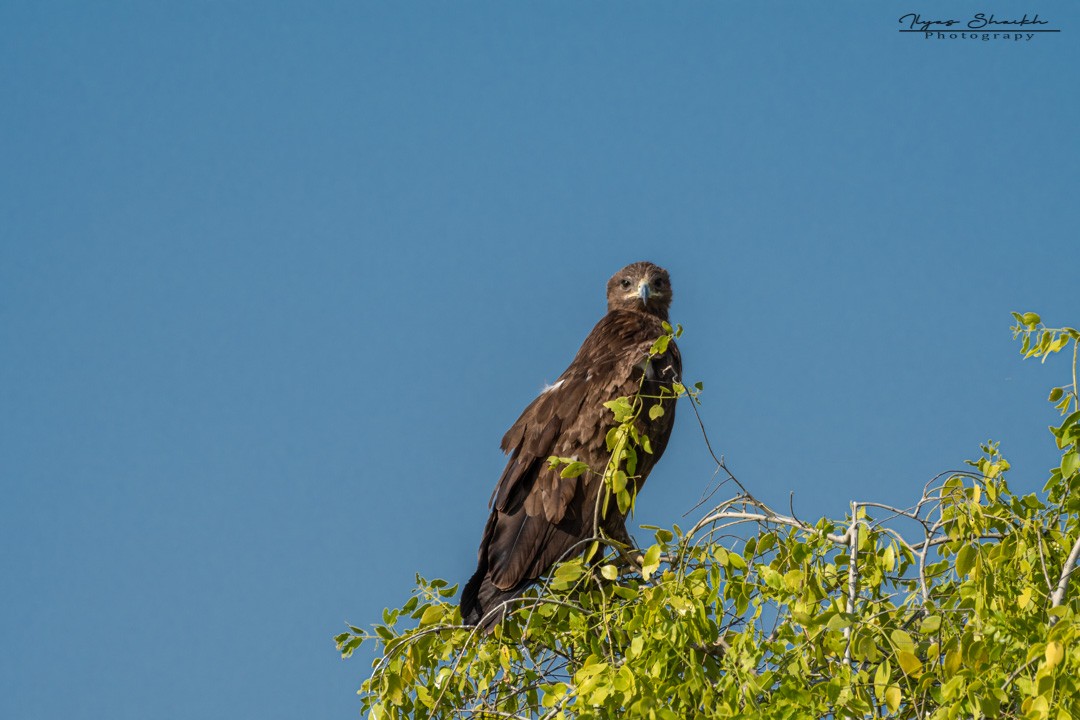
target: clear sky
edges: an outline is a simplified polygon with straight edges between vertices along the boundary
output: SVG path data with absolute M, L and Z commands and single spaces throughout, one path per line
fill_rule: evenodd
M 1038 310 L 1049 323 L 1079 324 L 1080 6 L 1073 2 L 741 2 L 316 2 L 6 2 L 0 4 L 0 710 L 2 718 L 355 718 L 367 656 L 342 663 L 330 642 L 346 621 L 366 626 L 406 598 L 415 573 L 462 582 L 472 571 L 491 489 L 503 463 L 497 442 L 530 399 L 561 372 L 604 309 L 604 281 L 623 264 L 648 258 L 671 271 L 687 381 L 705 382 L 703 416 L 715 447 L 758 496 L 809 517 L 843 515 L 851 498 L 908 503 L 934 473 L 960 467 L 986 438 L 1001 439 L 1017 489 L 1040 488 L 1057 456 L 1045 428 L 1055 417 L 1045 392 L 1065 380 L 1066 362 L 1022 363 L 1009 333 L 1009 310 Z M 697 427 L 684 407 L 667 452 L 640 499 L 636 523 L 677 523 L 711 482 L 711 464 Z M 898 31 L 900 15 L 921 10 L 927 18 L 1035 14 L 1063 31 L 1019 40 L 936 39 Z

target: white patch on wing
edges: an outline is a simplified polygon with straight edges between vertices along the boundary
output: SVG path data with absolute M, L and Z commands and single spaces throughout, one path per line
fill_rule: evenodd
M 565 381 L 563 380 L 559 380 L 553 384 L 545 386 L 541 392 L 543 394 L 553 391 L 560 387 Z

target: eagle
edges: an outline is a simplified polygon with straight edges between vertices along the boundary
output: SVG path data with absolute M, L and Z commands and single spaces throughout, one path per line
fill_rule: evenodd
M 510 457 L 489 501 L 491 511 L 479 546 L 477 570 L 462 590 L 461 608 L 463 621 L 490 631 L 502 618 L 506 601 L 518 596 L 557 562 L 585 550 L 586 540 L 597 535 L 596 520 L 607 537 L 632 547 L 624 516 L 612 500 L 602 513 L 595 507 L 604 489 L 603 472 L 611 455 L 605 437 L 616 424 L 614 414 L 603 403 L 640 394 L 648 405 L 662 404 L 663 412 L 640 412 L 634 422 L 639 434 L 648 436 L 651 452 L 638 452 L 637 468 L 627 487 L 636 494 L 666 447 L 674 423 L 675 397 L 673 386 L 681 377 L 681 356 L 673 340 L 661 353 L 649 355 L 656 339 L 671 332 L 667 324 L 672 292 L 668 271 L 649 262 L 636 262 L 621 269 L 607 281 L 607 313 L 594 327 L 565 371 L 530 403 L 502 439 L 501 448 Z M 552 456 L 585 463 L 591 470 L 574 477 L 562 477 L 561 468 L 548 462 Z

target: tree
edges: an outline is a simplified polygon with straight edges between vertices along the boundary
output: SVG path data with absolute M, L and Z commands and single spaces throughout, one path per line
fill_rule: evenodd
M 374 641 L 381 653 L 360 692 L 363 711 L 370 718 L 635 718 L 820 717 L 942 719 L 988 717 L 1064 720 L 1080 717 L 1080 593 L 1068 582 L 1080 555 L 1080 405 L 1076 370 L 1080 333 L 1071 328 L 1047 328 L 1035 313 L 1014 314 L 1023 356 L 1043 358 L 1072 346 L 1072 383 L 1052 389 L 1049 399 L 1065 417 L 1051 432 L 1063 456 L 1040 494 L 1015 495 L 1005 479 L 1010 467 L 996 443 L 988 442 L 968 469 L 935 476 L 910 508 L 897 508 L 870 501 L 853 501 L 845 518 L 808 523 L 760 503 L 717 459 L 718 470 L 741 492 L 708 511 L 692 528 L 654 529 L 655 543 L 635 558 L 612 550 L 610 540 L 597 538 L 591 553 L 560 563 L 543 584 L 513 602 L 505 620 L 488 636 L 461 623 L 453 586 L 417 577 L 417 590 L 401 608 L 386 611 L 372 632 L 352 626 L 334 639 L 343 657 L 349 657 L 363 642 Z M 620 427 L 644 403 L 629 397 L 612 408 Z M 623 464 L 616 456 L 603 472 L 609 487 Z

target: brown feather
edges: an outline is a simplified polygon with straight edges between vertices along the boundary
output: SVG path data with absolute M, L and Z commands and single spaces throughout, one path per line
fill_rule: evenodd
M 661 323 L 666 320 L 672 294 L 666 271 L 650 263 L 636 263 L 621 270 L 608 281 L 608 312 L 588 335 L 572 362 L 553 385 L 531 403 L 503 437 L 501 447 L 510 457 L 491 497 L 491 511 L 478 552 L 478 569 L 462 592 L 462 615 L 466 622 L 492 627 L 501 617 L 501 612 L 490 612 L 504 601 L 517 595 L 558 561 L 582 549 L 582 541 L 594 535 L 594 508 L 604 482 L 599 475 L 609 459 L 605 435 L 615 424 L 612 412 L 602 404 L 620 396 L 633 396 L 641 386 L 643 395 L 659 395 L 661 387 L 669 389 L 681 373 L 681 358 L 675 343 L 670 343 L 664 356 L 645 363 L 652 343 L 665 332 Z M 638 491 L 665 449 L 674 421 L 675 400 L 664 400 L 665 413 L 652 421 L 645 412 L 638 420 L 638 431 L 650 438 L 653 454 L 638 452 Z M 594 470 L 573 478 L 560 477 L 560 468 L 551 468 L 546 459 L 551 456 L 576 458 Z M 626 538 L 625 519 L 612 504 L 602 524 L 606 533 L 618 539 Z M 639 287 L 647 282 L 649 291 L 642 297 Z M 642 371 L 647 365 L 649 373 L 642 384 Z

